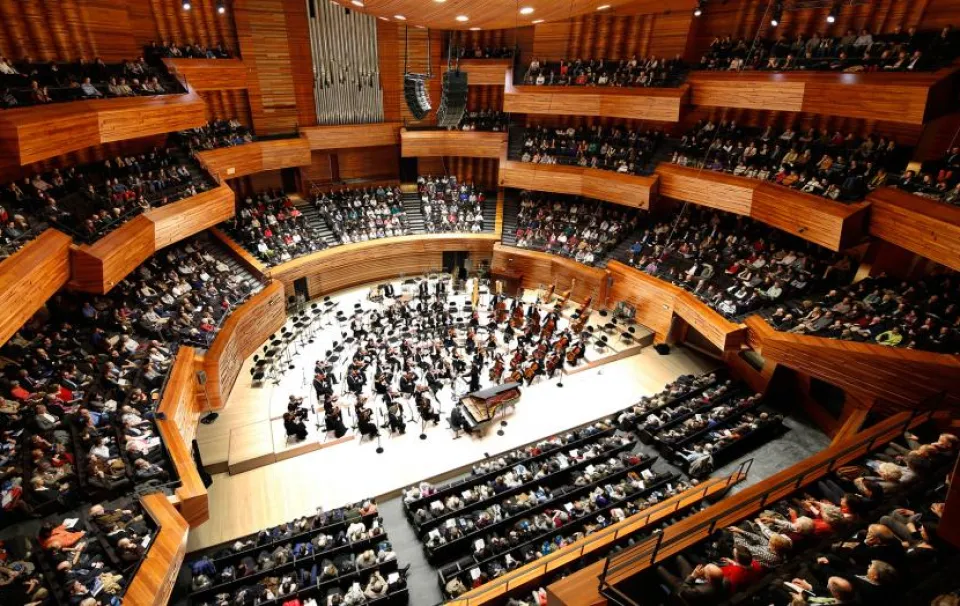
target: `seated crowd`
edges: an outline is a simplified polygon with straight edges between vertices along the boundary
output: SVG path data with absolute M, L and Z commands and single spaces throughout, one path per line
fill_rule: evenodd
M 359 189 L 344 189 L 337 192 L 322 193 L 314 197 L 313 204 L 320 213 L 328 228 L 332 231 L 337 244 L 346 244 L 402 235 L 410 235 L 411 231 L 402 200 L 402 193 L 398 186 L 378 186 Z
M 588 127 L 582 125 L 578 127 L 556 128 L 542 126 L 527 129 L 523 135 L 523 147 L 520 161 L 544 164 L 562 164 L 607 170 L 636 175 L 647 173 L 656 152 L 665 137 L 661 130 L 642 131 L 618 126 L 607 127 L 596 125 Z
M 485 108 L 478 111 L 466 111 L 456 129 L 463 131 L 507 132 L 509 123 L 509 116 L 504 112 L 492 109 Z
M 508 46 L 483 46 L 477 44 L 472 47 L 460 46 L 454 48 L 453 52 L 456 57 L 464 59 L 506 59 L 513 58 L 514 54 L 514 50 Z
M 955 206 L 960 206 L 960 146 L 954 146 L 944 154 L 942 159 L 925 164 L 919 174 L 912 170 L 906 170 L 899 179 L 891 180 L 888 185 L 925 198 L 942 201 Z
M 30 203 L 25 197 L 18 199 L 9 190 L 5 189 L 0 194 L 0 260 L 5 259 L 17 251 L 42 232 L 46 224 L 38 220 L 24 208 Z
M 836 131 L 832 134 L 812 128 L 799 132 L 788 126 L 781 131 L 772 127 L 760 128 L 743 127 L 734 121 L 716 123 L 701 119 L 681 140 L 670 161 L 681 166 L 702 167 L 710 170 L 769 181 L 804 192 L 822 196 L 835 200 L 850 201 L 862 199 L 868 192 L 886 184 L 891 174 L 898 174 L 909 160 L 909 151 L 896 145 L 894 140 L 872 134 L 862 137 Z
M 651 87 L 670 87 L 678 85 L 687 67 L 679 56 L 670 59 L 653 56 L 646 58 L 634 56 L 629 59 L 612 60 L 602 59 L 568 59 L 557 62 L 542 62 L 535 57 L 523 77 L 523 85 L 570 86 Z
M 200 171 L 192 160 L 183 160 L 176 152 L 175 148 L 155 148 L 148 152 L 136 155 L 120 156 L 100 162 L 63 169 L 55 168 L 48 172 L 8 183 L 0 193 L 5 208 L 21 209 L 87 242 L 94 241 L 141 212 L 189 197 L 207 189 L 211 184 L 204 178 L 197 178 L 191 170 Z M 22 232 L 27 229 L 22 221 L 14 218 L 12 230 Z
M 26 606 L 43 606 L 53 603 L 53 596 L 42 570 L 39 566 L 34 544 L 26 536 L 0 541 L 0 604 L 20 604 Z
M 484 218 L 483 213 L 486 196 L 471 183 L 458 183 L 456 177 L 446 176 L 436 178 L 429 176 L 425 178 L 421 176 L 418 180 L 421 211 L 427 233 L 454 232 L 467 232 L 478 233 L 484 231 Z
M 960 277 L 954 272 L 929 276 L 915 281 L 901 280 L 882 275 L 865 279 L 845 287 L 839 287 L 820 296 L 804 297 L 802 301 L 787 302 L 766 315 L 767 321 L 778 330 L 850 341 L 859 341 L 893 347 L 924 350 L 948 354 L 960 354 Z
M 222 42 L 210 47 L 195 42 L 184 44 L 178 44 L 166 41 L 158 43 L 154 41 L 144 47 L 144 54 L 151 63 L 159 63 L 162 58 L 217 59 L 232 59 L 232 54 L 227 50 Z
M 167 71 L 164 67 L 150 64 L 142 57 L 115 64 L 107 64 L 99 57 L 92 61 L 82 59 L 75 62 L 35 62 L 29 57 L 15 62 L 0 55 L 0 108 L 6 108 L 71 101 L 116 97 L 146 96 L 184 93 L 184 89 Z
M 316 227 L 309 224 L 306 218 L 284 191 L 271 189 L 261 192 L 254 197 L 247 196 L 242 202 L 238 200 L 236 215 L 226 222 L 227 231 L 259 259 L 269 266 L 276 265 L 300 256 L 326 248 L 328 245 Z
M 516 246 L 558 254 L 588 265 L 595 265 L 605 260 L 614 248 L 636 228 L 640 217 L 636 212 L 625 207 L 581 198 L 525 191 L 521 193 L 520 208 L 517 218 Z
M 761 39 L 755 44 L 744 38 L 734 39 L 729 35 L 715 38 L 696 69 L 737 71 L 742 70 L 822 70 L 852 73 L 869 71 L 910 72 L 936 69 L 955 58 L 960 50 L 960 41 L 950 25 L 939 31 L 919 32 L 912 27 L 905 31 L 898 25 L 892 32 L 875 35 L 866 29 L 859 30 L 849 29 L 841 36 L 827 36 L 821 31 L 808 37 L 802 34 L 791 37 L 782 34 L 776 38 Z
M 254 141 L 254 137 L 250 129 L 241 124 L 238 119 L 234 118 L 229 120 L 220 120 L 216 119 L 208 122 L 205 126 L 178 132 L 175 136 L 181 148 L 193 154 L 203 151 L 226 147 L 243 145 Z
M 660 591 L 666 590 L 686 603 L 703 605 L 731 603 L 801 606 L 805 604 L 867 604 L 881 606 L 907 603 L 906 592 L 917 591 L 931 575 L 946 572 L 943 568 L 952 555 L 948 546 L 936 537 L 946 489 L 941 480 L 955 462 L 958 446 L 957 436 L 947 433 L 925 444 L 909 433 L 878 452 L 866 455 L 858 464 L 844 466 L 801 492 L 768 505 L 756 518 L 727 527 L 655 569 L 658 579 L 647 579 Z
M 725 317 L 731 319 L 796 298 L 808 297 L 817 292 L 825 292 L 832 285 L 848 284 L 855 269 L 848 258 L 745 217 L 690 204 L 689 209 L 645 229 L 629 248 L 628 264 L 689 291 Z

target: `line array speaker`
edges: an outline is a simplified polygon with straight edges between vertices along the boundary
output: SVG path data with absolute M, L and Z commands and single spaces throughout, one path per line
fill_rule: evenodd
M 449 70 L 443 75 L 441 103 L 437 113 L 438 126 L 445 127 L 454 127 L 458 126 L 466 109 L 468 93 L 468 81 L 466 72 Z
M 424 75 L 420 74 L 405 74 L 404 81 L 404 94 L 407 105 L 416 120 L 422 120 L 429 112 L 432 108 L 426 86 L 426 80 Z

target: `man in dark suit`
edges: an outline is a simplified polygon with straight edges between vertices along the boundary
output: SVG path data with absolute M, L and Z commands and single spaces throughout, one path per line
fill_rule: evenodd
M 347 378 L 347 388 L 353 393 L 359 395 L 361 392 L 366 381 L 357 368 L 353 368 Z
M 721 569 L 714 564 L 700 565 L 693 568 L 683 556 L 677 556 L 676 563 L 682 578 L 672 573 L 664 566 L 658 566 L 657 572 L 661 579 L 667 583 L 681 599 L 692 606 L 717 604 L 727 598 L 730 593 L 730 586 Z

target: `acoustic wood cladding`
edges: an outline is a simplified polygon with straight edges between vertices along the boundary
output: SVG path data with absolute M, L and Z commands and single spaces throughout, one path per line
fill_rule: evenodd
M 4 24 L 0 31 L 0 55 L 15 60 L 30 56 L 38 61 L 92 59 L 98 56 L 109 62 L 132 58 L 140 53 L 131 31 L 128 8 L 119 3 L 108 0 L 1 0 L 0 5 L 0 18 Z
M 504 86 L 508 72 L 513 65 L 513 61 L 508 59 L 502 60 L 478 59 L 462 59 L 459 64 L 462 71 L 467 73 L 467 78 L 468 86 L 490 85 L 491 86 Z
M 399 149 L 394 145 L 377 147 L 341 149 L 336 155 L 338 172 L 335 176 L 338 180 L 365 179 L 396 178 L 399 173 Z
M 402 128 L 400 135 L 401 141 L 401 157 L 440 156 L 457 156 L 481 158 L 499 158 L 506 152 L 507 136 L 506 132 L 491 132 L 448 130 L 433 130 L 411 131 Z
M 196 351 L 190 347 L 181 347 L 177 353 L 166 384 L 159 410 L 166 418 L 157 420 L 158 429 L 180 479 L 180 485 L 175 491 L 179 512 L 193 528 L 209 518 L 207 490 L 202 481 L 191 452 L 191 443 L 195 436 L 200 416 L 200 410 L 197 397 L 197 379 L 195 375 Z
M 844 204 L 761 181 L 661 162 L 656 171 L 660 178 L 660 195 L 750 217 L 835 251 L 840 250 L 858 240 L 863 232 L 866 203 Z
M 293 167 L 308 166 L 311 161 L 308 141 L 303 138 L 294 138 L 254 142 L 243 145 L 200 152 L 197 156 L 200 161 L 212 174 L 217 175 L 222 179 L 232 179 L 256 173 Z
M 53 229 L 47 229 L 34 240 L 0 263 L 0 306 L 4 311 L 0 320 L 0 344 L 5 343 L 55 293 L 66 283 L 70 276 L 70 249 L 71 239 L 66 235 Z
M 248 92 L 244 89 L 232 89 L 228 90 L 211 90 L 200 93 L 204 101 L 208 120 L 225 120 L 236 119 L 246 127 L 252 129 L 253 125 Z
M 270 276 L 283 283 L 288 292 L 293 293 L 293 282 L 300 278 L 307 277 L 310 295 L 314 297 L 346 288 L 402 275 L 414 275 L 437 270 L 442 267 L 442 253 L 452 251 L 470 252 L 476 262 L 477 258 L 489 258 L 495 242 L 499 240 L 499 234 L 470 234 L 454 235 L 431 234 L 427 235 L 395 237 L 339 246 L 298 258 L 270 269 Z
M 949 69 L 934 73 L 912 74 L 870 73 L 864 74 L 818 73 L 692 72 L 687 80 L 692 89 L 691 101 L 694 105 L 787 111 L 800 111 L 821 114 L 923 125 L 931 87 L 942 78 L 948 77 Z
M 878 399 L 891 406 L 907 408 L 914 407 L 946 391 L 948 404 L 954 406 L 960 404 L 960 360 L 959 356 L 880 346 L 875 344 L 844 341 L 775 331 L 760 316 L 751 316 L 745 321 L 760 347 L 763 357 L 841 388 L 861 399 Z
M 499 160 L 491 158 L 475 158 L 459 156 L 448 156 L 442 158 L 444 171 L 433 172 L 432 174 L 449 174 L 457 176 L 460 182 L 472 183 L 487 191 L 496 191 L 497 187 L 499 170 Z M 421 174 L 424 174 L 425 162 L 428 158 L 422 157 L 418 162 Z
M 225 184 L 179 202 L 148 211 L 145 215 L 154 223 L 155 237 L 154 249 L 158 250 L 218 224 L 233 216 L 235 212 L 235 196 L 230 187 Z
M 183 76 L 194 90 L 199 91 L 243 89 L 247 89 L 247 67 L 241 59 L 164 59 L 163 61 L 170 71 Z
M 528 289 L 548 288 L 552 285 L 556 287 L 556 293 L 566 292 L 572 285 L 571 300 L 582 302 L 593 296 L 593 308 L 601 308 L 607 297 L 606 282 L 607 272 L 601 269 L 585 265 L 557 255 L 508 246 L 498 243 L 494 247 L 491 268 L 493 274 L 504 273 L 521 275 L 521 287 Z
M 72 274 L 71 286 L 79 291 L 101 294 L 107 293 L 141 263 L 151 256 L 155 251 L 154 223 L 144 215 L 140 215 L 91 245 L 81 246 L 72 250 Z
M 138 49 L 153 42 L 169 41 L 179 44 L 198 43 L 211 47 L 221 42 L 235 56 L 239 51 L 234 20 L 234 8 L 232 0 L 225 0 L 226 10 L 223 14 L 217 13 L 217 3 L 213 0 L 194 0 L 191 10 L 185 12 L 182 0 L 138 0 L 124 3 L 129 16 L 130 22 Z
M 541 86 L 526 85 L 522 86 L 506 86 L 503 111 L 511 113 L 570 115 L 641 119 L 664 122 L 676 122 L 680 120 L 681 106 L 685 104 L 689 91 L 689 85 L 673 88 L 612 88 Z
M 634 11 L 638 14 L 593 14 L 576 17 L 567 21 L 535 25 L 534 29 L 533 56 L 546 61 L 554 61 L 579 57 L 585 59 L 596 59 L 603 58 L 617 60 L 635 55 L 646 56 L 673 57 L 684 52 L 693 17 L 692 10 L 681 9 L 671 12 L 652 14 L 639 14 L 645 11 Z M 663 9 L 662 4 L 647 11 L 659 11 Z
M 168 603 L 186 552 L 189 524 L 167 499 L 165 493 L 157 492 L 143 497 L 140 502 L 145 511 L 156 524 L 159 530 L 129 585 L 123 599 L 124 606 L 162 606 Z
M 649 209 L 652 201 L 657 197 L 659 179 L 656 175 L 651 177 L 637 176 L 596 169 L 573 166 L 526 163 L 514 161 L 501 161 L 499 185 L 504 187 L 578 195 L 636 208 Z
M 399 133 L 401 126 L 399 122 L 361 124 L 338 126 L 318 126 L 300 129 L 300 135 L 307 140 L 310 150 L 337 150 L 345 148 L 353 148 L 397 145 L 400 141 Z
M 403 32 L 393 23 L 377 20 L 377 44 L 380 85 L 382 92 L 384 120 L 388 122 L 395 121 L 400 121 L 402 117 L 401 108 L 404 104 L 403 81 L 398 75 L 403 73 L 403 46 L 399 43 Z
M 204 103 L 199 95 L 192 91 L 187 94 L 150 97 L 93 100 L 5 110 L 0 113 L 0 150 L 22 165 L 43 160 L 95 145 L 198 127 L 206 124 Z
M 255 352 L 269 336 L 281 328 L 286 320 L 284 291 L 283 284 L 272 280 L 262 291 L 254 295 L 230 314 L 204 357 L 203 366 L 207 376 L 205 391 L 208 407 L 213 410 L 220 410 L 226 405 L 244 360 Z
M 880 188 L 868 195 L 867 201 L 871 204 L 869 218 L 869 234 L 960 272 L 960 208 L 939 202 L 926 199 L 892 188 Z

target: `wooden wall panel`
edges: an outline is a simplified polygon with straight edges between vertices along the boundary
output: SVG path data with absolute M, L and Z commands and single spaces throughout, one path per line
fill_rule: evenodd
M 678 122 L 681 116 L 681 108 L 688 98 L 689 86 L 683 85 L 677 88 L 650 88 L 646 89 L 542 86 L 507 86 L 504 97 L 504 111 L 514 113 L 590 116 L 640 119 L 664 122 Z
M 709 342 L 722 351 L 739 350 L 741 345 L 746 342 L 746 328 L 725 319 L 717 312 L 688 292 L 684 291 L 677 294 L 674 300 L 674 313 L 685 322 L 706 338 Z M 625 266 L 625 271 L 630 269 Z
M 313 126 L 317 124 L 317 116 L 314 95 L 314 86 L 313 62 L 306 4 L 303 0 L 283 0 L 283 8 L 286 20 L 286 31 L 295 103 L 297 108 L 298 124 L 300 128 Z
M 344 148 L 353 148 L 398 145 L 400 141 L 400 130 L 401 126 L 399 122 L 378 123 L 335 126 L 317 126 L 301 129 L 300 134 L 307 140 L 311 150 L 338 150 Z
M 0 151 L 21 165 L 36 162 L 99 144 L 154 135 L 201 126 L 206 123 L 204 102 L 196 92 L 186 94 L 151 97 L 81 101 L 37 107 L 26 107 L 0 112 Z
M 164 59 L 163 62 L 172 73 L 182 76 L 195 91 L 247 89 L 248 68 L 241 59 Z
M 507 133 L 503 132 L 496 132 L 432 130 L 410 131 L 401 129 L 401 157 L 438 156 L 459 156 L 477 158 L 499 158 L 506 153 Z
M 667 197 L 742 215 L 749 216 L 751 211 L 753 191 L 759 182 L 704 170 L 682 167 L 661 162 L 656 171 L 660 178 L 660 194 Z
M 871 193 L 866 200 L 871 204 L 869 216 L 869 234 L 960 272 L 960 208 L 936 201 L 928 200 L 893 188 L 881 188 Z
M 380 85 L 382 93 L 384 116 L 385 122 L 399 122 L 402 118 L 401 108 L 404 104 L 403 84 L 401 78 L 397 76 L 403 72 L 403 46 L 399 43 L 402 33 L 395 24 L 377 20 L 377 39 Z
M 467 109 L 469 111 L 492 110 L 501 111 L 503 107 L 504 89 L 503 85 L 496 86 L 490 85 L 475 86 L 471 84 L 468 89 Z
M 260 172 L 300 166 L 308 166 L 311 162 L 309 145 L 304 138 L 259 141 L 239 146 L 223 148 L 201 152 L 197 156 L 198 160 L 213 174 L 223 179 L 232 179 Z
M 329 183 L 333 181 L 334 177 L 333 170 L 333 154 L 322 152 L 313 152 L 311 155 L 311 162 L 309 166 L 301 167 L 301 177 L 305 191 L 309 191 L 310 185 L 314 183 L 319 184 Z
M 159 250 L 229 219 L 235 212 L 235 197 L 233 191 L 226 185 L 221 185 L 210 190 L 180 201 L 148 211 L 145 216 L 154 223 L 155 242 L 154 247 Z
M 609 300 L 614 306 L 617 302 L 625 301 L 636 308 L 636 321 L 654 331 L 659 342 L 666 340 L 671 331 L 676 296 L 684 292 L 679 288 L 615 261 L 608 263 L 607 269 L 612 279 L 612 285 L 609 292 Z
M 18 0 L 3 0 L 0 4 L 0 20 L 4 25 L 0 29 L 0 54 L 15 61 L 29 56 L 38 61 L 92 59 L 99 56 L 109 63 L 135 57 L 141 52 L 132 33 L 127 8 L 109 0 L 36 0 L 25 2 Z
M 205 91 L 200 94 L 204 101 L 206 108 L 206 116 L 208 121 L 237 119 L 241 124 L 249 129 L 253 128 L 249 98 L 247 90 L 243 89 L 233 90 L 215 90 Z
M 124 595 L 123 602 L 125 606 L 161 606 L 168 604 L 181 566 L 185 557 L 189 526 L 187 522 L 160 491 L 142 497 L 140 502 L 147 514 L 158 526 L 159 530 Z
M 220 410 L 227 404 L 229 397 L 244 361 L 258 349 L 270 335 L 282 327 L 286 319 L 284 290 L 282 284 L 272 280 L 265 288 L 234 310 L 225 322 L 205 356 L 203 365 L 207 376 L 206 391 L 208 407 L 212 410 Z
M 72 278 L 70 286 L 80 291 L 101 294 L 108 292 L 121 280 L 156 251 L 155 246 L 154 223 L 144 215 L 140 215 L 91 245 L 81 246 L 72 250 Z
M 503 87 L 506 81 L 508 71 L 513 65 L 513 59 L 494 60 L 492 59 L 462 59 L 459 64 L 462 71 L 467 73 L 468 87 L 485 86 Z
M 655 176 L 649 177 L 637 176 L 596 169 L 562 165 L 545 165 L 502 160 L 500 167 L 499 186 L 578 195 L 636 208 L 649 209 L 657 197 L 659 189 L 659 177 Z
M 180 479 L 180 485 L 175 492 L 178 510 L 192 528 L 209 519 L 208 495 L 192 456 L 191 447 L 200 420 L 200 408 L 197 391 L 199 387 L 195 373 L 196 350 L 190 347 L 181 347 L 177 353 L 164 390 L 159 410 L 166 418 L 157 420 L 158 429 Z
M 355 179 L 364 179 L 388 177 L 396 177 L 399 173 L 399 150 L 395 145 L 354 149 L 343 149 L 337 154 L 339 170 L 338 178 L 342 180 Z
M 55 229 L 47 229 L 34 240 L 0 263 L 0 308 L 4 309 L 0 322 L 0 344 L 6 343 L 11 336 L 45 304 L 47 300 L 65 284 L 70 276 L 70 252 L 71 238 Z
M 526 289 L 548 288 L 553 285 L 558 293 L 567 291 L 573 287 L 570 298 L 575 301 L 582 302 L 592 295 L 594 308 L 601 308 L 607 297 L 607 272 L 602 269 L 585 265 L 558 255 L 509 246 L 498 243 L 494 246 L 491 273 L 519 274 L 521 278 L 521 286 Z
M 960 402 L 960 383 L 956 379 L 960 374 L 960 356 L 880 346 L 875 344 L 844 341 L 797 334 L 777 332 L 758 316 L 750 316 L 745 322 L 760 345 L 760 353 L 766 358 L 834 385 L 863 400 L 880 399 L 887 405 L 909 409 L 946 391 L 948 405 L 957 406 Z
M 129 14 L 130 23 L 136 43 L 140 48 L 152 42 L 170 41 L 181 45 L 194 42 L 209 46 L 214 46 L 221 42 L 235 57 L 239 52 L 234 19 L 234 9 L 232 0 L 226 0 L 226 11 L 223 15 L 216 12 L 217 5 L 214 0 L 194 0 L 190 12 L 182 9 L 182 0 L 137 0 L 133 2 L 124 3 Z
M 455 175 L 460 182 L 473 183 L 484 190 L 491 191 L 496 190 L 498 182 L 499 166 L 499 160 L 491 158 L 475 158 L 459 156 L 448 156 L 443 158 L 445 173 Z

